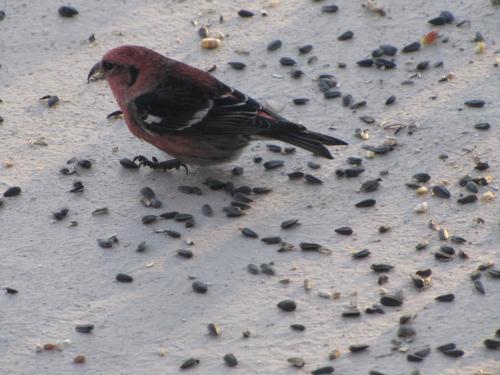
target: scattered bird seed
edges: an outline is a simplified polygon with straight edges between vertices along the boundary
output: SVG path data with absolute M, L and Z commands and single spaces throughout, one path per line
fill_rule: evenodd
M 118 273 L 116 276 L 116 281 L 124 283 L 128 283 L 133 282 L 133 277 L 127 274 L 122 273 Z
M 283 221 L 280 226 L 281 226 L 282 229 L 290 229 L 298 225 L 300 225 L 299 219 L 295 218 L 293 219 L 291 219 Z
M 270 170 L 278 168 L 283 166 L 284 165 L 284 161 L 280 160 L 273 160 L 269 161 L 266 161 L 263 165 L 265 169 Z
M 195 358 L 190 358 L 185 361 L 184 361 L 180 367 L 182 370 L 191 368 L 197 366 L 200 362 L 200 360 Z
M 9 187 L 3 194 L 4 197 L 11 197 L 18 196 L 20 193 L 21 195 L 21 188 L 18 186 L 11 186 L 13 187 Z
M 238 365 L 238 361 L 234 354 L 230 353 L 224 355 L 223 359 L 225 363 L 228 367 L 235 367 Z
M 480 108 L 484 106 L 485 105 L 485 101 L 481 100 L 469 100 L 464 103 L 467 107 L 476 108 Z
M 269 52 L 274 51 L 278 49 L 282 46 L 282 44 L 281 40 L 275 40 L 271 42 L 266 47 Z
M 362 208 L 372 207 L 375 206 L 376 202 L 376 200 L 372 199 L 365 199 L 355 204 L 355 207 Z
M 365 344 L 360 344 L 356 345 L 351 345 L 350 344 L 349 349 L 352 353 L 356 353 L 364 351 L 369 348 L 369 345 Z
M 238 15 L 243 18 L 249 18 L 254 16 L 254 14 L 253 12 L 248 10 L 243 9 L 238 12 Z
M 75 330 L 80 333 L 90 333 L 93 331 L 94 327 L 94 325 L 89 323 L 87 324 L 79 324 L 75 326 Z
M 71 18 L 72 17 L 79 14 L 78 10 L 76 8 L 69 6 L 65 5 L 58 7 L 58 12 L 61 17 Z
M 353 38 L 354 34 L 352 31 L 348 30 L 340 35 L 337 39 L 341 41 L 349 40 Z
M 197 293 L 202 294 L 206 293 L 208 290 L 208 285 L 201 281 L 194 281 L 192 285 L 192 289 Z
M 283 311 L 287 312 L 291 312 L 295 310 L 297 306 L 295 301 L 290 299 L 287 299 L 282 301 L 277 304 L 277 307 Z

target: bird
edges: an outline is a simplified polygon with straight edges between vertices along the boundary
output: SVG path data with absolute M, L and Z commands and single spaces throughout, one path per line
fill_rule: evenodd
M 91 82 L 96 77 L 104 77 L 107 81 L 130 131 L 137 137 L 153 145 L 175 159 L 159 162 L 155 157 L 150 160 L 141 155 L 134 157 L 132 162 L 155 169 L 166 170 L 183 167 L 187 169 L 186 164 L 206 166 L 235 160 L 252 140 L 273 139 L 296 146 L 328 159 L 334 159 L 325 145 L 347 145 L 347 143 L 337 138 L 309 130 L 305 126 L 290 121 L 266 108 L 257 101 L 241 92 L 223 83 L 209 73 L 179 61 L 167 57 L 145 47 L 133 45 L 124 45 L 110 50 L 89 71 L 87 81 Z

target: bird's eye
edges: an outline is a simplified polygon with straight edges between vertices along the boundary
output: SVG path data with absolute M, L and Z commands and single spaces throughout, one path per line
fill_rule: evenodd
M 107 72 L 111 71 L 115 66 L 117 64 L 112 63 L 108 61 L 103 61 L 102 64 L 103 69 Z

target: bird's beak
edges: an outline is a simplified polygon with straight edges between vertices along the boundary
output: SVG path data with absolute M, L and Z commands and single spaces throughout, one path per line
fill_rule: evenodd
M 98 79 L 103 79 L 104 77 L 104 70 L 102 69 L 101 62 L 98 62 L 92 67 L 88 74 L 88 77 L 87 80 L 89 84 L 91 80 L 93 78 Z

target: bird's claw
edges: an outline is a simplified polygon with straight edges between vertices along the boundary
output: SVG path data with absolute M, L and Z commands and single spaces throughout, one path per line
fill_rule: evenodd
M 150 160 L 145 157 L 141 155 L 137 156 L 133 158 L 133 163 L 137 162 L 139 166 L 144 166 L 148 167 L 152 169 L 160 169 L 164 171 L 174 169 L 179 170 L 182 166 L 188 175 L 188 167 L 183 163 L 176 159 L 167 160 L 160 163 L 155 157 L 150 158 L 153 160 Z

